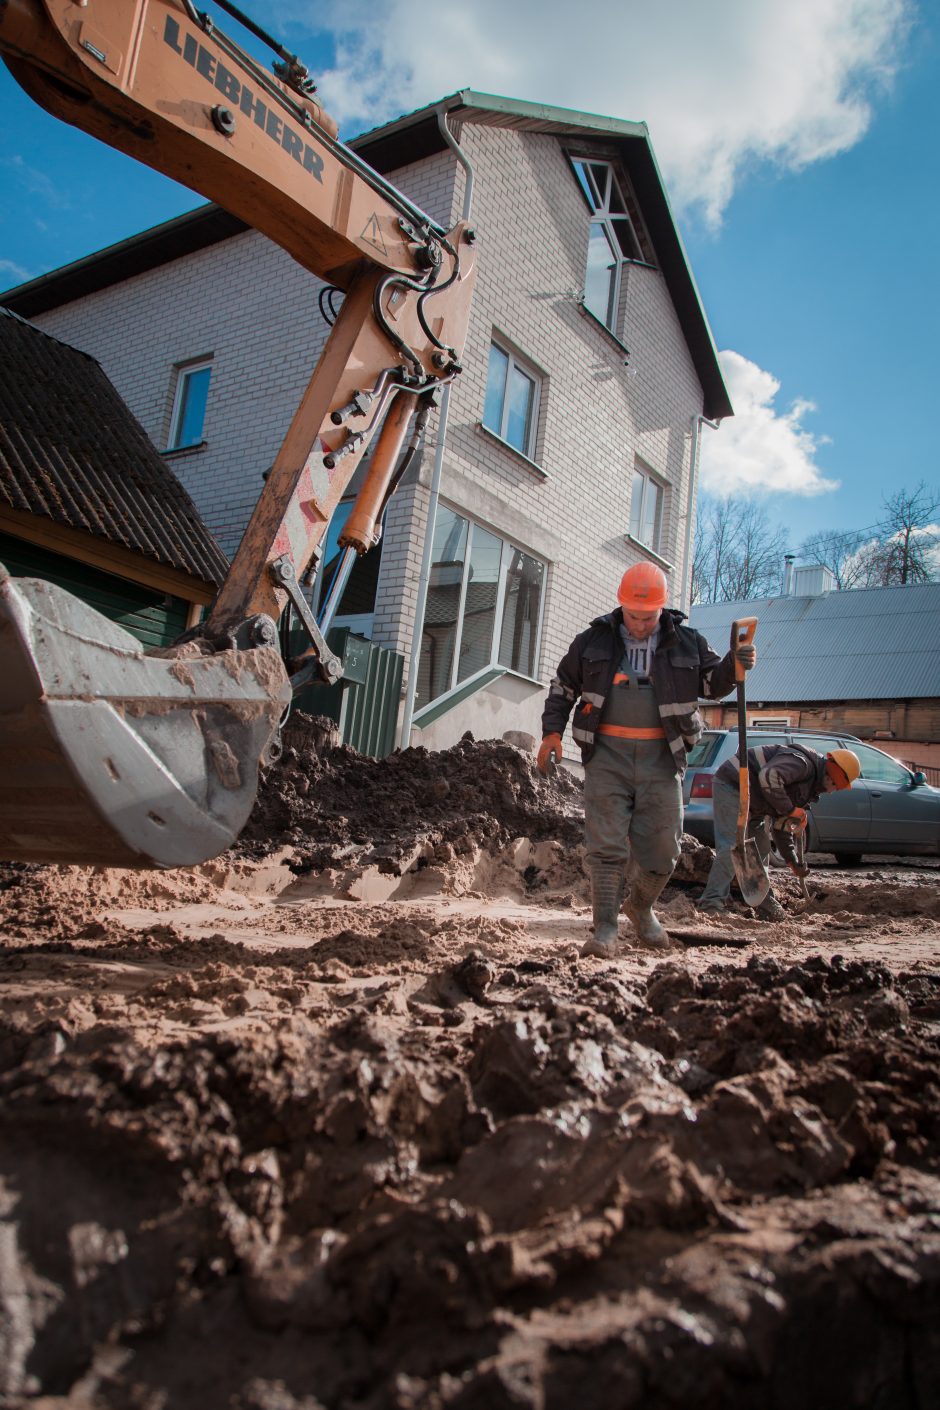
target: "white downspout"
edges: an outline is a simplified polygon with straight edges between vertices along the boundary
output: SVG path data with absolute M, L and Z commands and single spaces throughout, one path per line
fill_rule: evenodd
M 413 637 L 399 740 L 400 748 L 409 748 L 415 700 L 423 625 L 430 574 L 448 420 L 451 385 L 447 383 L 442 393 L 429 499 L 428 517 L 422 556 L 413 624 Z M 447 126 L 446 109 L 442 106 L 437 109 L 438 125 L 445 140 L 465 170 L 466 178 L 462 217 L 464 221 L 469 219 L 472 206 L 474 174 L 471 163 L 461 149 Z
M 698 484 L 700 446 L 700 429 L 704 425 L 716 430 L 720 428 L 720 421 L 713 421 L 699 414 L 691 418 L 690 468 L 688 502 L 686 515 L 681 610 L 688 612 L 690 605 L 693 547 L 693 523 L 695 514 Z

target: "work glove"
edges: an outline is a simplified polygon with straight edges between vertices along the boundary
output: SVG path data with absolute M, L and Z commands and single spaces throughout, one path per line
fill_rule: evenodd
M 537 759 L 537 766 L 540 773 L 544 776 L 548 776 L 550 763 L 559 761 L 562 756 L 562 743 L 561 736 L 555 732 L 544 736 L 539 749 Z
M 773 824 L 774 829 L 791 834 L 805 833 L 807 825 L 807 815 L 804 809 L 796 806 L 790 813 L 776 819 Z
M 737 646 L 734 651 L 735 660 L 747 671 L 751 670 L 756 663 L 757 655 L 756 646 L 752 643 L 748 643 Z
M 806 869 L 800 870 L 802 862 L 796 846 L 795 835 L 787 830 L 774 827 L 771 831 L 771 846 L 776 853 L 796 875 L 805 874 Z

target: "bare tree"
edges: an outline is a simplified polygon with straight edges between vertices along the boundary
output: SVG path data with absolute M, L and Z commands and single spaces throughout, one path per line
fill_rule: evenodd
M 819 563 L 829 568 L 833 575 L 838 590 L 866 585 L 866 564 L 860 552 L 871 535 L 861 531 L 821 530 L 810 536 L 799 547 L 799 557 L 809 563 Z
M 936 521 L 940 507 L 940 497 L 921 480 L 913 491 L 903 489 L 883 499 L 885 513 L 877 528 L 882 542 L 876 558 L 881 585 L 898 585 L 931 581 L 937 578 L 936 551 L 940 543 Z
M 699 504 L 693 559 L 691 593 L 693 602 L 713 602 L 749 599 L 769 595 L 779 590 L 787 533 L 784 528 L 771 528 L 765 508 L 752 501 L 702 497 Z

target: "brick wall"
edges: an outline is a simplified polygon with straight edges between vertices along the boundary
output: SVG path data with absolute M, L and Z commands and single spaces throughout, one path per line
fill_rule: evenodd
M 637 265 L 625 269 L 618 334 L 630 350 L 631 376 L 620 344 L 580 308 L 588 240 L 588 213 L 558 137 L 464 122 L 458 135 L 476 170 L 474 223 L 479 232 L 479 275 L 464 359 L 466 369 L 453 388 L 441 483 L 442 500 L 549 564 L 539 677 L 525 708 L 504 726 L 533 729 L 548 680 L 573 635 L 614 602 L 619 577 L 642 553 L 627 540 L 634 464 L 641 462 L 667 486 L 661 555 L 673 567 L 674 601 L 681 606 L 692 420 L 702 409 L 702 393 L 666 284 L 659 271 Z M 247 233 L 36 318 L 39 326 L 96 357 L 160 449 L 166 445 L 177 364 L 210 353 L 214 361 L 203 445 L 169 460 L 227 553 L 234 549 L 327 334 L 317 309 L 318 282 L 262 236 Z M 374 631 L 375 641 L 410 654 L 437 423 L 432 419 L 420 473 L 399 490 L 387 521 Z M 489 344 L 495 330 L 544 373 L 536 456 L 541 472 L 481 428 Z M 445 226 L 460 217 L 464 174 L 449 151 L 391 173 L 395 184 Z

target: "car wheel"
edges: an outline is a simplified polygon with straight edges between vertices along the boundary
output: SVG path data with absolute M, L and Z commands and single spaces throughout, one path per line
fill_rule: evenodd
M 844 868 L 853 868 L 859 866 L 862 860 L 861 854 L 834 853 L 837 866 Z

